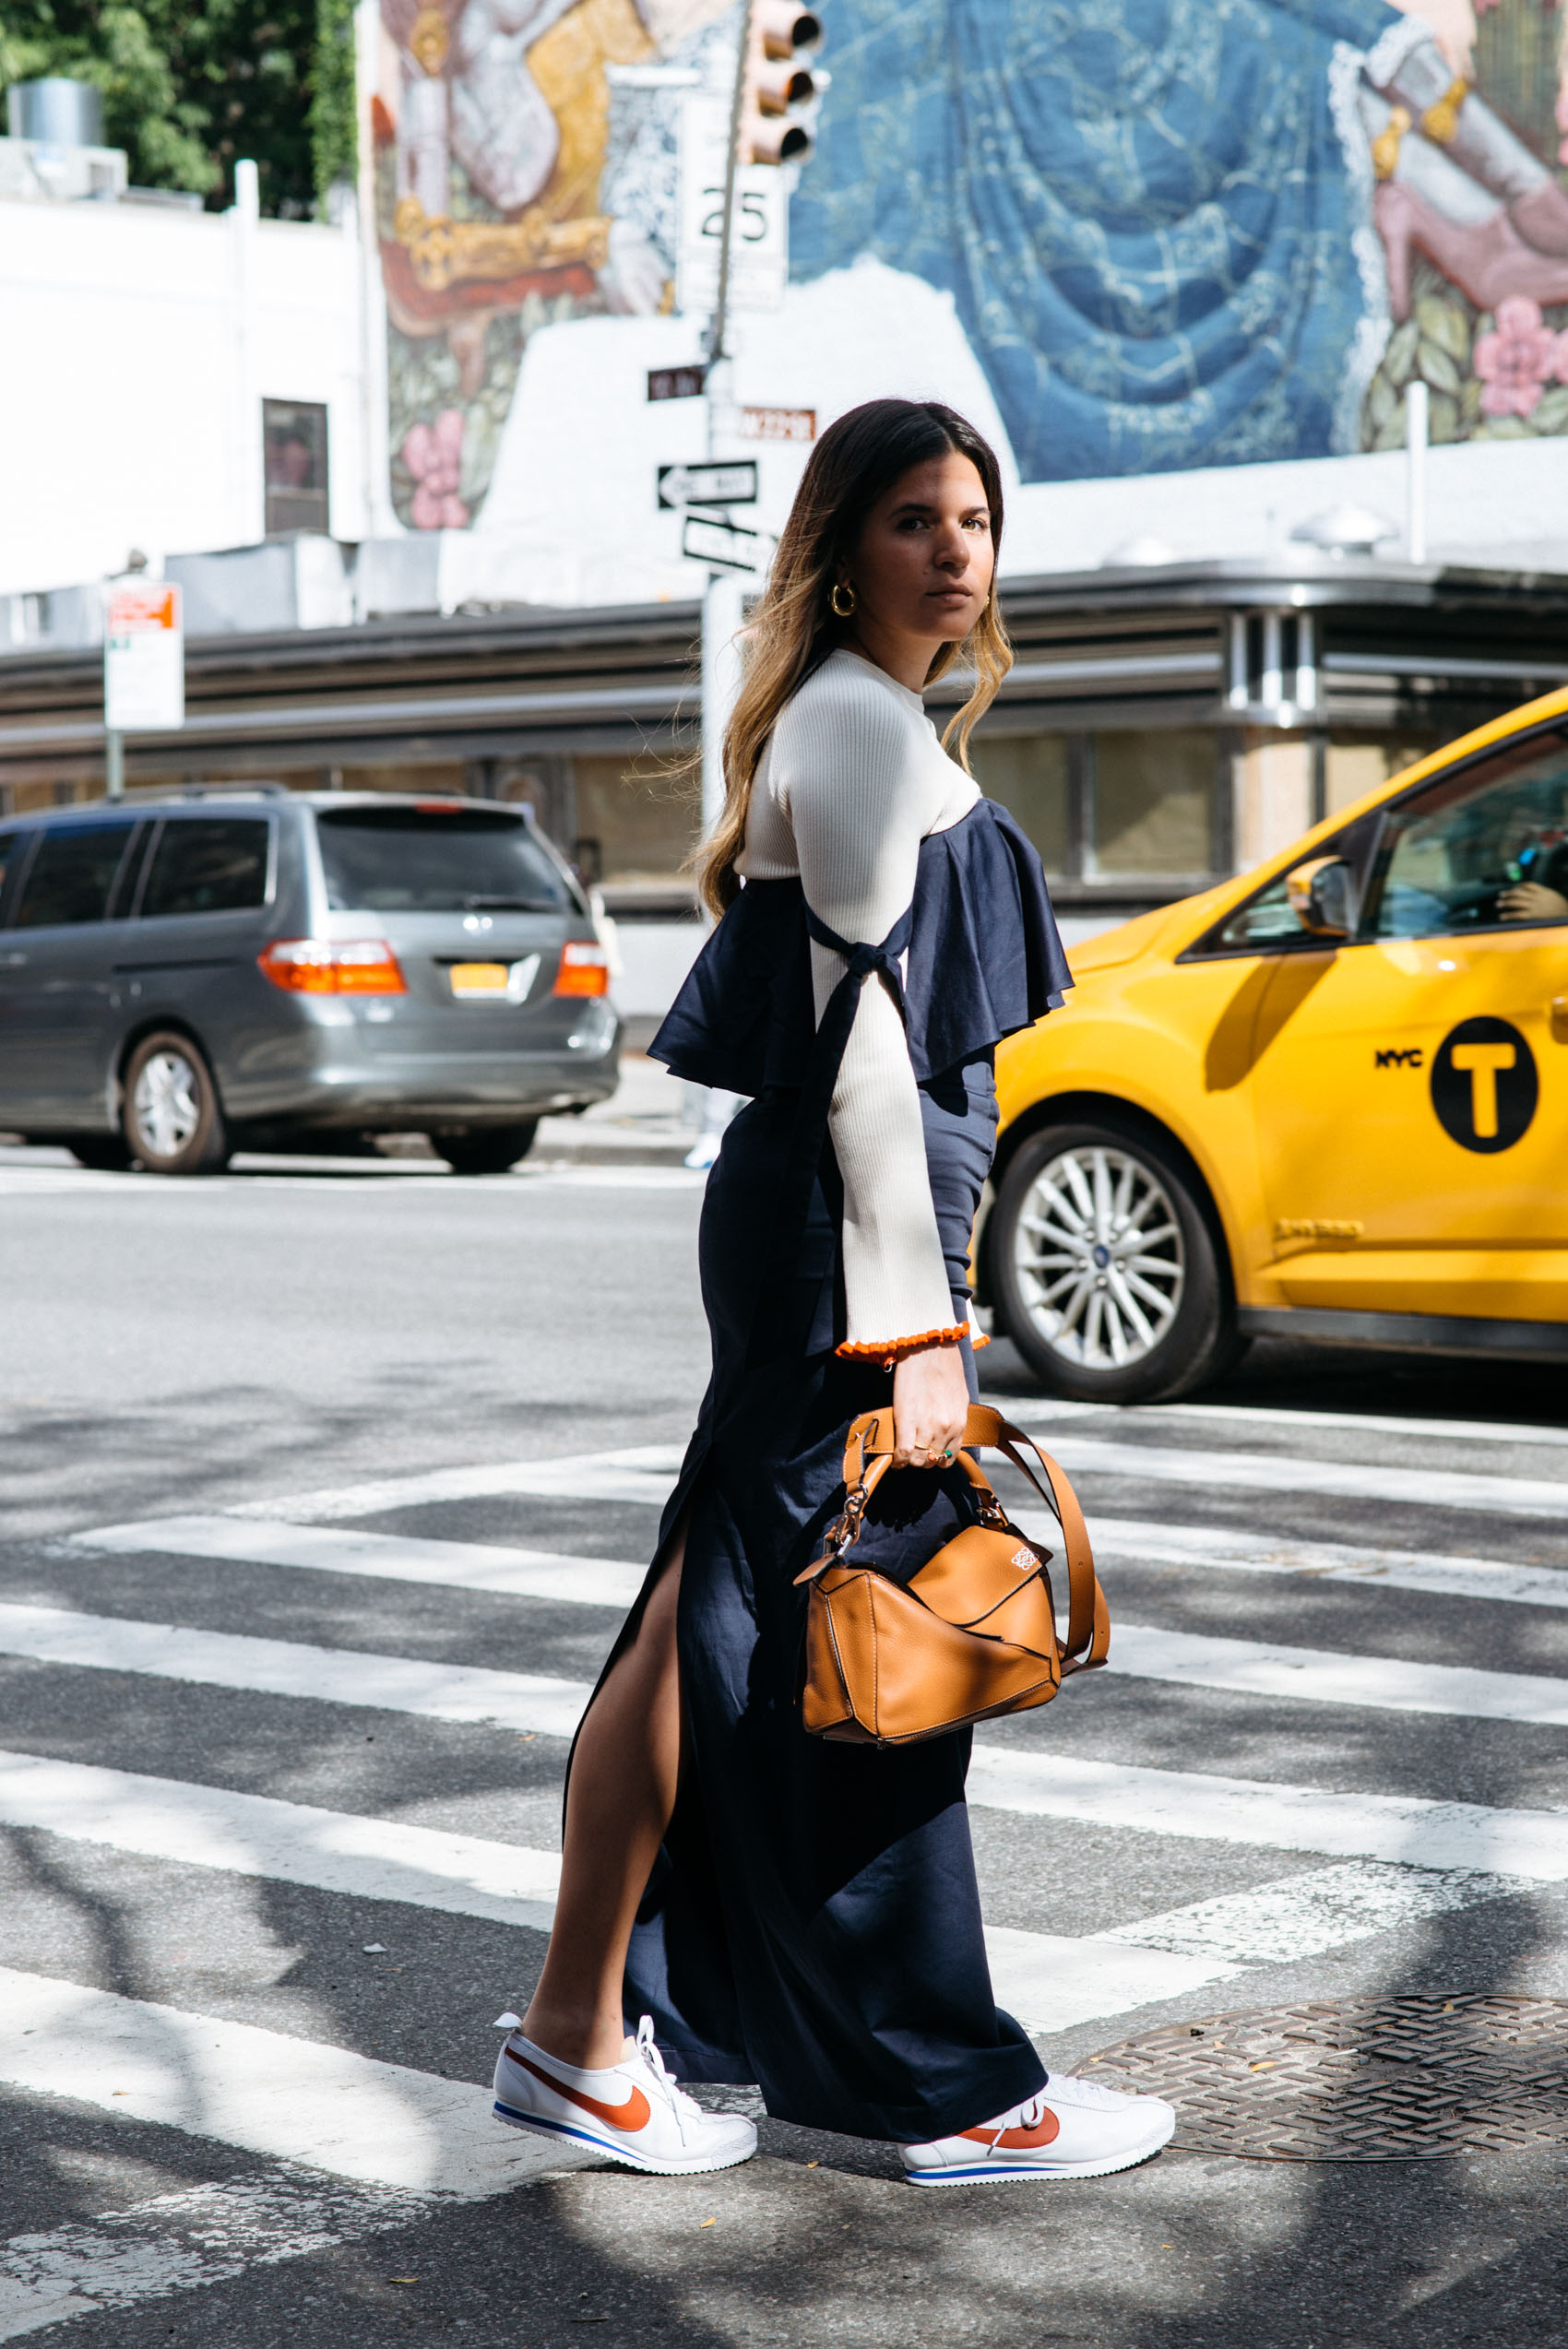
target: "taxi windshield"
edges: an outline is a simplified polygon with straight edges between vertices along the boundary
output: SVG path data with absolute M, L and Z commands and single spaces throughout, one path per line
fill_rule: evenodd
M 1556 729 L 1421 789 L 1389 812 L 1374 870 L 1362 934 L 1379 938 L 1418 937 L 1529 922 L 1568 921 L 1568 742 Z

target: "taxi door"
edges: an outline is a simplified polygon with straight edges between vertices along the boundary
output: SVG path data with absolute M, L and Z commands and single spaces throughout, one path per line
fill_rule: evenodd
M 1254 1095 L 1274 1278 L 1288 1304 L 1323 1309 L 1568 1322 L 1568 745 L 1559 727 L 1484 755 L 1390 804 L 1354 942 L 1313 943 L 1282 955 L 1262 1005 Z

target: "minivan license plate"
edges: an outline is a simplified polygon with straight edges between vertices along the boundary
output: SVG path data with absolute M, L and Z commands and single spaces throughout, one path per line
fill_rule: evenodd
M 461 999 L 505 999 L 508 991 L 509 967 L 502 962 L 469 962 L 453 965 L 450 968 L 450 983 L 454 997 Z

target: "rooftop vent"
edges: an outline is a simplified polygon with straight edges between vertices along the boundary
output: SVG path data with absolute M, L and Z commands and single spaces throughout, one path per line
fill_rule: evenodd
M 1290 533 L 1291 542 L 1313 545 L 1336 557 L 1371 554 L 1380 545 L 1400 536 L 1396 527 L 1371 510 L 1349 502 L 1344 502 L 1298 525 Z

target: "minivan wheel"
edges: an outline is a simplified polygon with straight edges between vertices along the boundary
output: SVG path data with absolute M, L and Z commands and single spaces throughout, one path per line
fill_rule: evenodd
M 128 1145 L 119 1134 L 78 1135 L 66 1144 L 70 1154 L 81 1167 L 94 1170 L 121 1171 L 129 1168 L 132 1155 Z
M 509 1126 L 432 1131 L 428 1137 L 434 1153 L 455 1171 L 467 1176 L 505 1173 L 528 1154 L 536 1137 L 538 1119 Z
M 201 1050 L 184 1035 L 172 1031 L 151 1034 L 137 1046 L 125 1073 L 124 1121 L 125 1140 L 135 1158 L 146 1171 L 170 1175 L 194 1175 L 215 1171 L 226 1165 L 231 1149 L 213 1077 Z
M 1237 1359 L 1245 1343 L 1237 1336 L 1229 1286 L 1203 1204 L 1176 1154 L 1151 1138 L 1112 1126 L 1085 1123 L 1048 1128 L 1020 1145 L 1000 1187 L 989 1243 L 999 1322 L 1051 1393 L 1111 1404 L 1172 1398 L 1213 1381 Z

